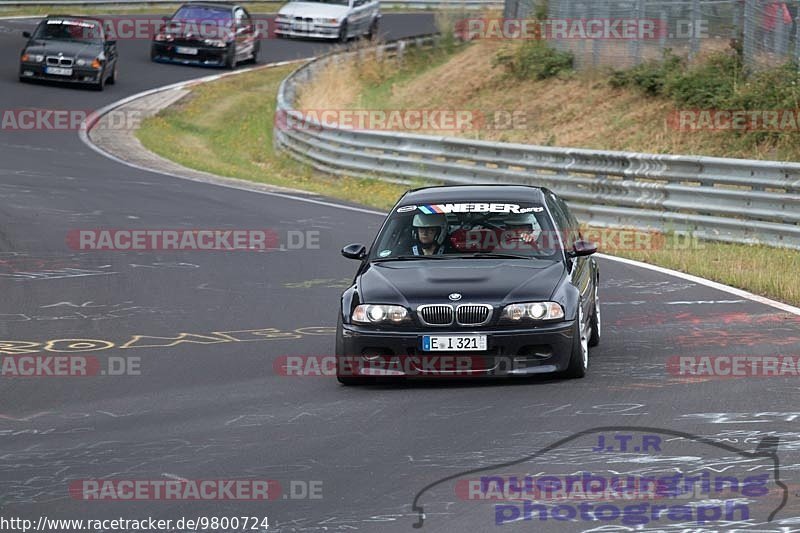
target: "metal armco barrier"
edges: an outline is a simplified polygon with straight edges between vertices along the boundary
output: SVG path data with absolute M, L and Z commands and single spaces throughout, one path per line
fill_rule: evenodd
M 301 67 L 282 82 L 277 99 L 277 116 L 287 117 L 311 127 L 290 127 L 276 121 L 274 132 L 274 146 L 321 171 L 333 174 L 386 179 L 421 179 L 433 183 L 458 184 L 501 183 L 546 186 L 564 197 L 583 222 L 599 226 L 616 226 L 693 233 L 697 238 L 738 243 L 758 243 L 800 249 L 800 164 L 694 156 L 662 155 L 523 145 L 381 131 L 364 131 L 326 127 L 311 121 L 293 108 L 298 89 L 328 64 L 359 54 L 382 54 L 385 58 L 401 54 L 409 47 L 435 46 L 439 39 L 435 35 L 390 43 L 370 50 L 352 51 L 324 56 Z

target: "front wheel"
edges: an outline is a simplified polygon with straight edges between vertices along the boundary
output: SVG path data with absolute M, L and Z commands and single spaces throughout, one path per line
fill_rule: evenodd
M 235 45 L 231 45 L 225 59 L 225 67 L 228 69 L 235 69 L 237 64 L 236 57 L 236 52 Z
M 597 346 L 600 341 L 602 324 L 601 319 L 600 301 L 599 297 L 598 286 L 599 281 L 595 281 L 594 300 L 594 309 L 592 317 L 590 321 L 590 335 L 588 345 L 591 347 Z
M 111 75 L 107 80 L 108 85 L 112 85 L 116 83 L 118 76 L 118 68 L 116 63 L 115 62 L 114 68 Z
M 100 73 L 98 81 L 94 86 L 94 90 L 99 91 L 103 91 L 105 87 L 106 77 L 105 73 L 104 71 Z
M 371 40 L 375 40 L 378 36 L 379 26 L 379 18 L 374 18 L 370 24 L 369 29 L 367 34 L 367 38 Z
M 588 359 L 589 355 L 588 348 L 589 343 L 585 325 L 585 320 L 582 309 L 582 305 L 579 301 L 578 306 L 578 318 L 573 339 L 571 355 L 568 367 L 563 373 L 564 377 L 571 378 L 583 378 L 586 374 L 588 367 Z
M 341 25 L 339 33 L 338 40 L 341 43 L 346 43 L 348 39 L 348 28 L 347 21 L 343 21 L 342 25 Z
M 258 57 L 260 50 L 260 42 L 256 42 L 253 48 L 252 57 L 251 55 L 250 63 L 253 64 L 257 64 L 258 62 Z

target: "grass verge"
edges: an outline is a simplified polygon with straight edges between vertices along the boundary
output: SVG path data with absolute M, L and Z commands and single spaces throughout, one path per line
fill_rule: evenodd
M 147 149 L 188 167 L 220 175 L 280 186 L 307 190 L 324 195 L 385 209 L 390 208 L 405 190 L 405 186 L 370 179 L 334 178 L 322 175 L 282 154 L 274 152 L 272 130 L 276 104 L 275 99 L 279 83 L 297 66 L 284 66 L 230 77 L 193 88 L 191 94 L 175 105 L 144 121 L 136 135 Z
M 281 154 L 275 153 L 272 147 L 272 127 L 275 105 L 275 95 L 280 82 L 295 67 L 289 66 L 240 75 L 195 87 L 189 97 L 144 122 L 137 135 L 148 149 L 185 166 L 221 175 L 307 190 L 381 209 L 388 209 L 405 190 L 404 186 L 373 180 L 325 177 Z M 800 252 L 768 247 L 702 242 L 685 248 L 668 247 L 635 251 L 606 248 L 600 251 L 700 276 L 792 304 L 800 305 Z M 392 92 L 392 86 L 403 81 L 394 74 L 376 76 L 378 82 L 371 92 L 356 97 L 371 101 Z M 403 69 L 406 77 L 425 76 L 443 64 L 440 57 L 435 61 L 418 61 L 416 68 Z M 306 94 L 308 100 L 316 100 L 320 95 Z
M 788 249 L 765 246 L 746 245 L 699 241 L 695 247 L 647 250 L 609 251 L 613 255 L 628 258 L 698 276 L 788 303 L 800 307 L 800 274 L 797 269 L 800 262 L 800 252 Z

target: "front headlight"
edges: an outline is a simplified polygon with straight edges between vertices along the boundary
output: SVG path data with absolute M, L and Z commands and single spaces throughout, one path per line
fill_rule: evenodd
M 79 66 L 84 66 L 90 63 L 90 60 L 80 58 L 76 60 L 76 65 Z
M 339 22 L 339 20 L 335 18 L 324 18 L 322 19 L 318 19 L 320 23 L 321 22 L 323 23 L 338 24 Z
M 204 42 L 207 46 L 220 47 L 224 47 L 227 45 L 226 41 L 225 41 L 221 39 L 205 39 Z
M 44 55 L 40 54 L 33 54 L 23 53 L 21 60 L 24 62 L 42 63 L 44 60 Z
M 562 306 L 555 302 L 530 302 L 528 303 L 522 303 L 512 304 L 505 307 L 502 314 L 502 318 L 514 322 L 520 322 L 524 320 L 528 320 L 541 321 L 563 319 L 565 315 Z
M 160 33 L 155 36 L 155 41 L 160 42 L 170 41 L 174 40 L 174 36 L 164 33 Z
M 373 324 L 390 323 L 399 324 L 408 320 L 410 315 L 408 311 L 405 307 L 392 305 L 360 305 L 353 311 L 352 318 L 353 322 L 363 324 Z

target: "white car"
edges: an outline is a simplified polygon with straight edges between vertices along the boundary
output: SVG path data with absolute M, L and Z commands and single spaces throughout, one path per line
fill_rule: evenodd
M 334 39 L 344 42 L 351 38 L 365 35 L 371 38 L 377 34 L 381 14 L 378 0 L 308 0 L 304 1 L 291 1 L 281 8 L 275 20 L 275 34 L 281 37 L 301 37 L 327 39 Z

